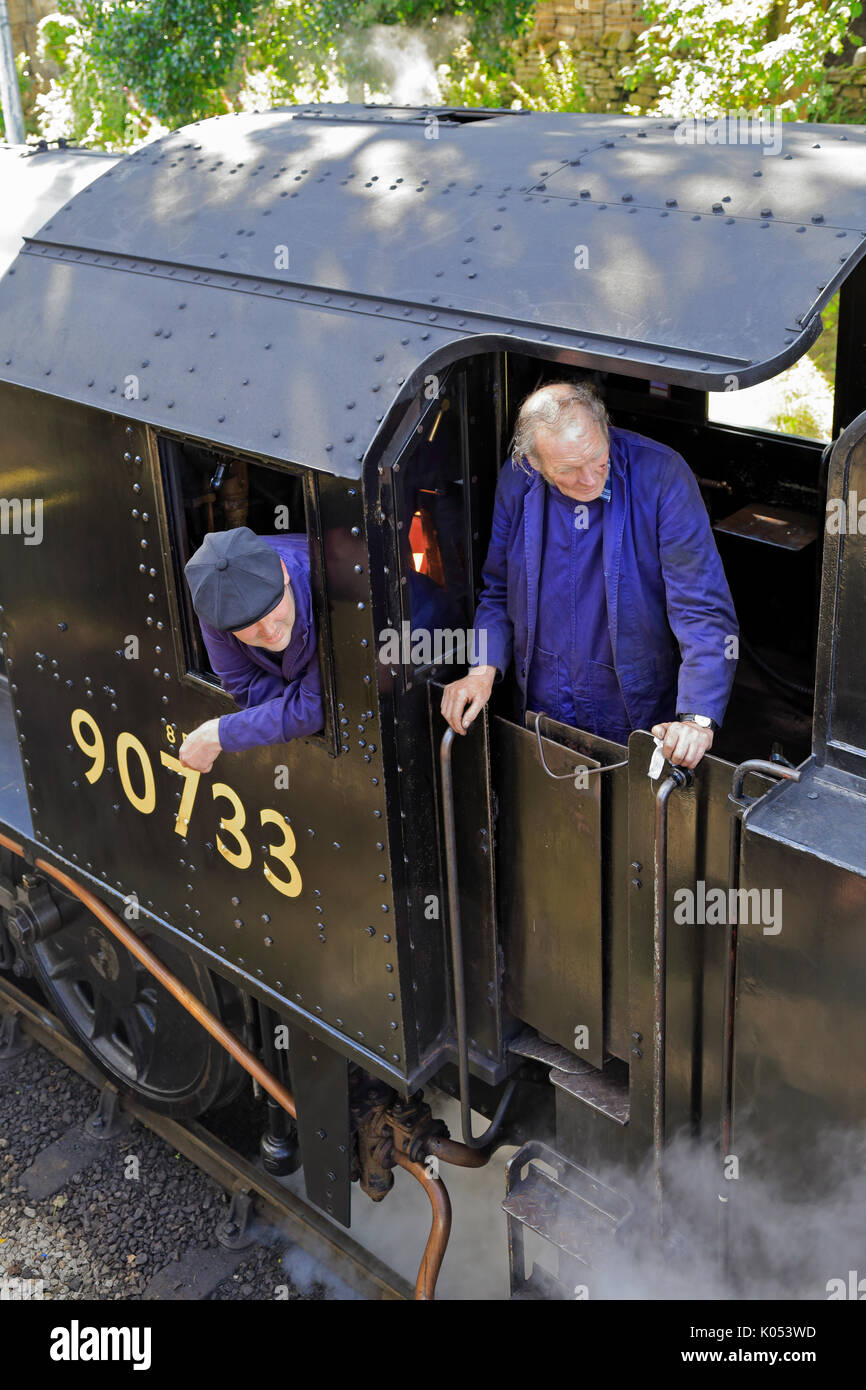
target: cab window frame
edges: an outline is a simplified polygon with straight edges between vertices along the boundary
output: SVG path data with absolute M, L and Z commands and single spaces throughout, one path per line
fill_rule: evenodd
M 311 592 L 323 704 L 323 732 L 291 741 L 322 747 L 334 758 L 341 752 L 337 726 L 334 660 L 325 573 L 318 477 L 312 469 L 168 431 L 153 430 L 149 432 L 154 491 L 158 501 L 158 518 L 165 584 L 171 617 L 171 634 L 179 683 L 225 705 L 220 714 L 237 713 L 238 706 L 213 672 L 201 670 L 196 663 L 197 647 L 203 642 L 184 574 L 185 515 L 179 477 L 179 454 L 185 445 L 210 452 L 219 460 L 237 460 L 301 480 L 304 505 L 304 528 L 310 561 Z
M 397 604 L 398 609 L 401 655 L 408 655 L 403 649 L 403 623 L 408 621 L 410 634 L 414 629 L 409 576 L 404 562 L 409 542 L 406 527 L 410 527 L 414 513 L 410 514 L 403 485 L 405 466 L 418 442 L 418 436 L 427 428 L 445 396 L 450 394 L 458 421 L 462 499 L 462 536 L 466 567 L 466 588 L 472 612 L 463 615 L 462 626 L 467 633 L 471 630 L 474 617 L 476 566 L 471 523 L 472 492 L 467 431 L 467 396 L 466 361 L 452 364 L 439 378 L 437 390 L 414 420 L 409 434 L 404 440 L 392 467 L 393 481 L 391 492 L 391 530 L 399 577 Z M 453 653 L 453 648 L 442 661 L 416 665 L 409 660 L 398 662 L 404 692 L 411 690 L 415 684 L 427 682 L 431 677 L 440 680 L 451 664 L 448 659 Z

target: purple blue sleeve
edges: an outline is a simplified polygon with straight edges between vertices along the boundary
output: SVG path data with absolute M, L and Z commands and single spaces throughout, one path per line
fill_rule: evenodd
M 286 682 L 280 674 L 266 672 L 247 659 L 232 641 L 202 622 L 201 627 L 213 670 L 227 691 L 241 708 L 238 712 L 221 716 L 219 720 L 219 738 L 224 751 L 239 751 L 252 747 L 283 742 L 317 733 L 324 724 L 319 665 L 315 649 L 309 663 L 298 676 Z
M 721 725 L 733 683 L 736 667 L 738 624 L 731 596 L 705 506 L 692 471 L 681 457 L 674 453 L 666 469 L 660 491 L 658 511 L 659 551 L 665 585 L 668 620 L 679 644 L 682 661 L 678 677 L 677 710 L 710 716 Z

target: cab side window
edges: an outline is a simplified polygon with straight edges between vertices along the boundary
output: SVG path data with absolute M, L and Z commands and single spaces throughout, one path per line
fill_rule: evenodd
M 159 442 L 160 457 L 182 632 L 186 672 L 219 685 L 211 666 L 183 572 L 185 564 L 209 532 L 244 526 L 261 535 L 296 533 L 308 534 L 303 476 L 205 448 L 162 438 Z

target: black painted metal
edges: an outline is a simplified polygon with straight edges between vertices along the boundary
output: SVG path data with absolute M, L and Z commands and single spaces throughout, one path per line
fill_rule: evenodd
M 735 1150 L 750 1173 L 771 1175 L 799 1196 L 805 1186 L 818 1199 L 863 1170 L 858 1150 L 866 1115 L 862 1013 L 866 987 L 862 943 L 866 901 L 866 797 L 863 779 L 810 758 L 797 785 L 779 785 L 746 815 L 743 828 L 740 880 L 744 888 L 781 893 L 781 910 L 775 928 L 768 932 L 758 923 L 739 924 L 738 935 L 737 1024 L 734 1081 Z M 839 1254 L 841 1272 L 849 1255 Z M 841 1222 L 836 1238 L 841 1243 L 844 1232 Z
M 73 921 L 33 947 L 30 957 L 41 985 L 55 1009 L 94 1059 L 129 1093 L 136 1095 L 148 1106 L 179 1119 L 192 1118 L 237 1094 L 245 1077 L 235 1062 L 99 922 L 82 909 Z M 233 1021 L 223 1007 L 218 986 L 201 963 L 166 943 L 149 941 L 165 964 L 212 1012 Z
M 852 422 L 834 445 L 829 468 L 820 614 L 813 741 L 813 753 L 817 760 L 861 776 L 866 775 L 866 648 L 862 629 L 866 588 L 866 412 Z
M 351 1153 L 348 1066 L 345 1058 L 302 1029 L 290 1028 L 289 1066 L 292 1092 L 298 1111 L 298 1133 L 307 1197 L 345 1227 L 350 1225 L 351 1191 L 350 1187 Z
M 843 430 L 866 409 L 866 264 L 860 262 L 843 284 L 840 291 L 840 297 L 834 387 L 833 439 L 837 439 Z
M 497 902 L 494 847 L 496 822 L 491 781 L 491 734 L 489 709 L 484 710 L 450 755 L 449 768 L 453 789 L 454 839 L 457 853 L 452 852 L 464 949 L 461 953 L 466 984 L 465 993 L 467 1036 L 475 1067 L 493 1072 L 491 1065 L 501 1063 L 504 1031 L 513 1026 L 503 1004 L 501 983 L 502 961 Z M 431 681 L 429 688 L 431 731 L 434 746 L 441 748 L 446 726 L 440 712 L 442 686 Z M 440 760 L 440 779 L 437 786 L 439 817 L 444 829 L 442 883 L 446 892 L 450 891 L 447 836 L 447 811 L 441 775 L 444 771 Z M 451 993 L 456 989 L 452 966 Z
M 11 828 L 32 837 L 33 827 L 25 786 L 25 773 L 18 741 L 13 710 L 13 693 L 7 680 L 0 679 L 0 820 Z M 0 620 L 3 615 L 3 606 L 0 604 Z
M 343 1036 L 351 1056 L 399 1081 L 416 1063 L 415 1025 L 405 1026 L 401 977 L 408 965 L 409 941 L 398 942 L 389 858 L 391 836 L 401 839 L 399 808 L 385 797 L 375 655 L 360 489 L 333 478 L 321 477 L 318 500 L 330 614 L 336 712 L 346 754 L 334 759 L 321 739 L 221 756 L 211 775 L 201 777 L 188 827 L 177 824 L 182 778 L 160 755 L 176 758 L 180 734 L 235 707 L 229 697 L 203 681 L 187 679 L 178 661 L 172 559 L 163 549 L 156 519 L 160 501 L 160 477 L 151 436 L 123 420 L 7 386 L 3 389 L 4 457 L 15 459 L 23 495 L 45 498 L 44 537 L 40 546 L 25 546 L 21 535 L 4 538 L 2 582 L 11 677 L 18 688 L 18 723 L 38 844 L 103 895 L 136 896 L 142 920 L 200 954 L 213 967 L 326 1038 Z M 123 732 L 141 741 L 153 771 L 155 804 L 150 813 L 137 809 L 121 786 L 116 740 Z M 263 873 L 265 862 L 284 883 L 291 871 L 267 852 L 283 837 L 280 826 L 259 824 L 263 809 L 288 819 L 303 890 L 295 897 L 277 891 Z M 93 764 L 73 738 L 71 715 L 78 707 L 95 720 L 106 748 L 104 772 L 91 784 L 85 776 Z M 218 839 L 236 855 L 238 840 L 219 825 L 233 815 L 231 803 L 212 789 L 225 782 L 241 800 L 252 858 L 244 869 L 219 852 Z M 127 758 L 133 792 L 143 794 L 143 775 L 135 752 Z M 130 635 L 139 641 L 139 659 L 123 656 Z
M 460 1095 L 462 1140 L 471 1148 L 485 1148 L 491 1145 L 499 1132 L 516 1085 L 516 1079 L 511 1078 L 507 1084 L 493 1119 L 482 1135 L 473 1137 L 470 1102 L 469 1045 L 467 1031 L 467 1013 L 461 904 L 458 871 L 458 847 L 452 757 L 455 734 L 449 727 L 443 735 L 440 747 L 440 758 L 449 928 L 453 990 L 453 1002 Z
M 653 1076 L 652 1081 L 654 1193 L 657 1234 L 660 1239 L 664 1234 L 663 1174 L 663 1154 L 665 1145 L 666 1079 L 667 928 L 667 887 L 668 799 L 678 783 L 673 775 L 668 775 L 655 794 L 653 855 L 654 873 L 653 921 L 653 1015 L 652 1044 Z
M 623 871 L 623 858 L 628 848 L 628 766 L 620 766 L 628 752 L 623 745 L 577 729 L 545 716 L 540 716 L 541 732 L 555 742 L 578 753 L 583 765 L 595 764 L 608 770 L 592 777 L 598 781 L 601 812 L 601 860 L 604 1050 L 625 1061 L 629 1057 L 628 956 L 628 925 L 629 878 Z M 527 727 L 534 727 L 537 716 L 528 710 L 525 720 Z
M 355 478 L 370 443 L 396 403 L 412 398 L 424 375 L 466 354 L 466 346 L 505 347 L 509 340 L 586 364 L 720 390 L 734 375 L 742 387 L 774 374 L 803 354 L 819 330 L 818 313 L 864 253 L 866 134 L 855 128 L 783 124 L 777 158 L 747 143 L 682 144 L 675 124 L 618 116 L 506 113 L 470 120 L 416 110 L 395 125 L 393 114 L 342 107 L 223 116 L 174 133 L 128 156 L 56 213 L 27 246 L 0 289 L 0 377 L 206 439 Z
M 294 1172 L 301 1165 L 296 1125 L 289 1114 L 271 1095 L 266 1094 L 267 1125 L 260 1141 L 260 1153 L 265 1171 L 275 1175 L 284 1175 Z M 277 1014 L 260 1002 L 258 1008 L 262 1059 L 266 1068 L 287 1090 L 289 1085 L 286 1062 L 286 1049 L 276 1047 L 279 1026 Z
M 326 1135 L 343 1134 L 347 1058 L 406 1092 L 453 1056 L 444 923 L 424 910 L 445 884 L 435 826 L 439 688 L 377 661 L 378 633 L 405 614 L 395 468 L 430 404 L 421 382 L 464 356 L 448 384 L 459 410 L 467 569 L 477 590 L 495 479 L 517 399 L 538 372 L 598 367 L 616 420 L 678 447 L 699 473 L 715 521 L 756 500 L 821 517 L 820 445 L 704 423 L 700 390 L 764 379 L 803 353 L 817 331 L 820 308 L 844 277 L 836 420 L 863 406 L 861 339 L 866 131 L 787 125 L 776 158 L 744 145 L 683 147 L 670 124 L 618 118 L 439 112 L 315 108 L 206 122 L 123 160 L 42 230 L 0 287 L 2 454 L 21 494 L 45 499 L 45 540 L 37 549 L 5 536 L 0 614 L 34 827 L 24 838 L 117 903 L 136 894 L 144 926 L 291 1020 L 313 1198 L 348 1220 L 347 1154 L 327 1167 L 308 1126 L 327 1110 Z M 456 833 L 463 914 L 468 1053 L 473 1075 L 499 1083 L 508 1071 L 504 1044 L 523 1019 L 567 1047 L 578 1024 L 589 1022 L 599 1083 L 621 1096 L 630 1064 L 629 1120 L 557 1085 L 557 1138 L 572 1153 L 639 1159 L 652 1144 L 652 1080 L 646 1063 L 652 1019 L 652 792 L 645 774 L 649 737 L 632 735 L 630 768 L 602 777 L 590 827 L 570 838 L 553 886 L 527 850 L 526 826 L 567 824 L 550 804 L 563 790 L 535 765 L 530 733 L 487 713 L 454 751 Z M 186 835 L 175 829 L 180 780 L 159 758 L 176 753 L 177 734 L 233 705 L 186 669 L 154 423 L 177 443 L 194 436 L 304 477 L 327 712 L 326 737 L 222 759 L 202 785 Z M 839 1052 L 826 1036 L 816 1050 L 826 1090 L 807 1077 L 773 1110 L 756 1051 L 779 1079 L 789 1062 L 755 1017 L 751 998 L 784 998 L 788 1018 L 803 1004 L 797 976 L 838 1007 L 849 1049 L 858 1022 L 845 974 L 863 882 L 863 546 L 858 526 L 827 542 L 811 787 L 772 791 L 747 819 L 743 882 L 799 884 L 793 955 L 782 968 L 766 940 L 747 941 L 735 1103 L 762 1116 L 858 1114 L 863 1078 L 825 1080 Z M 667 1128 L 699 1133 L 724 1094 L 724 933 L 669 922 Z M 707 757 L 692 788 L 671 803 L 669 887 L 724 884 L 729 763 Z M 557 939 L 574 965 L 569 874 L 594 925 L 572 986 L 536 960 L 524 900 L 550 893 Z M 258 823 L 263 808 L 275 809 L 294 833 L 303 892 L 278 896 L 261 869 L 276 836 Z M 140 739 L 156 774 L 156 807 L 144 813 L 121 787 L 116 740 L 123 732 Z M 835 446 L 828 496 L 866 497 L 862 416 Z M 240 869 L 216 848 L 228 807 L 209 790 L 224 779 L 244 804 L 253 861 Z M 106 743 L 106 768 L 91 785 L 68 722 L 75 707 L 94 716 Z M 576 736 L 546 722 L 552 766 L 573 760 Z M 753 618 L 775 602 L 741 567 Z M 648 376 L 674 384 L 662 412 L 647 397 Z M 825 915 L 835 942 L 813 941 L 808 905 Z M 127 635 L 142 639 L 138 662 L 122 655 Z M 574 267 L 575 246 L 587 246 L 590 270 Z M 131 754 L 128 777 L 139 794 L 141 770 Z M 289 769 L 289 788 L 276 788 L 276 764 Z M 490 849 L 500 833 L 498 882 Z
M 513 1014 L 598 1068 L 603 1061 L 602 972 L 601 777 L 588 777 L 586 787 L 551 780 L 539 764 L 535 734 L 496 716 L 493 721 L 492 768 L 499 805 L 497 836 L 497 879 L 504 954 L 505 995 Z M 598 766 L 597 762 L 546 739 L 545 759 L 555 772 Z
M 799 770 L 760 759 L 752 759 L 738 766 L 734 771 L 729 801 L 731 812 L 729 839 L 728 898 L 725 1002 L 722 1077 L 722 1107 L 720 1123 L 720 1151 L 723 1162 L 727 1162 L 733 1147 L 733 1094 L 735 1047 L 735 1026 L 739 919 L 740 859 L 743 819 L 751 804 L 743 794 L 744 783 L 749 772 L 794 783 L 801 781 L 802 774 Z M 720 1258 L 724 1269 L 728 1269 L 730 1253 L 729 1195 L 720 1192 L 719 1232 Z

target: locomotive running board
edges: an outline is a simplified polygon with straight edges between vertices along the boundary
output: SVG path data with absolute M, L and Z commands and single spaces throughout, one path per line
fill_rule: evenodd
M 531 1029 L 527 1029 L 507 1045 L 509 1052 L 538 1061 L 551 1068 L 549 1078 L 552 1084 L 623 1126 L 629 1122 L 629 1087 L 627 1070 L 620 1064 L 611 1063 L 609 1071 L 602 1071 L 557 1044 L 545 1040 Z
M 506 1163 L 506 1197 L 501 1206 L 506 1215 L 511 1298 L 576 1298 L 576 1287 L 588 1295 L 588 1286 L 582 1282 L 575 1286 L 574 1279 L 585 1274 L 614 1240 L 632 1213 L 632 1202 L 543 1143 L 530 1140 Z M 527 1274 L 524 1234 L 526 1227 L 561 1252 L 557 1275 L 537 1264 Z

